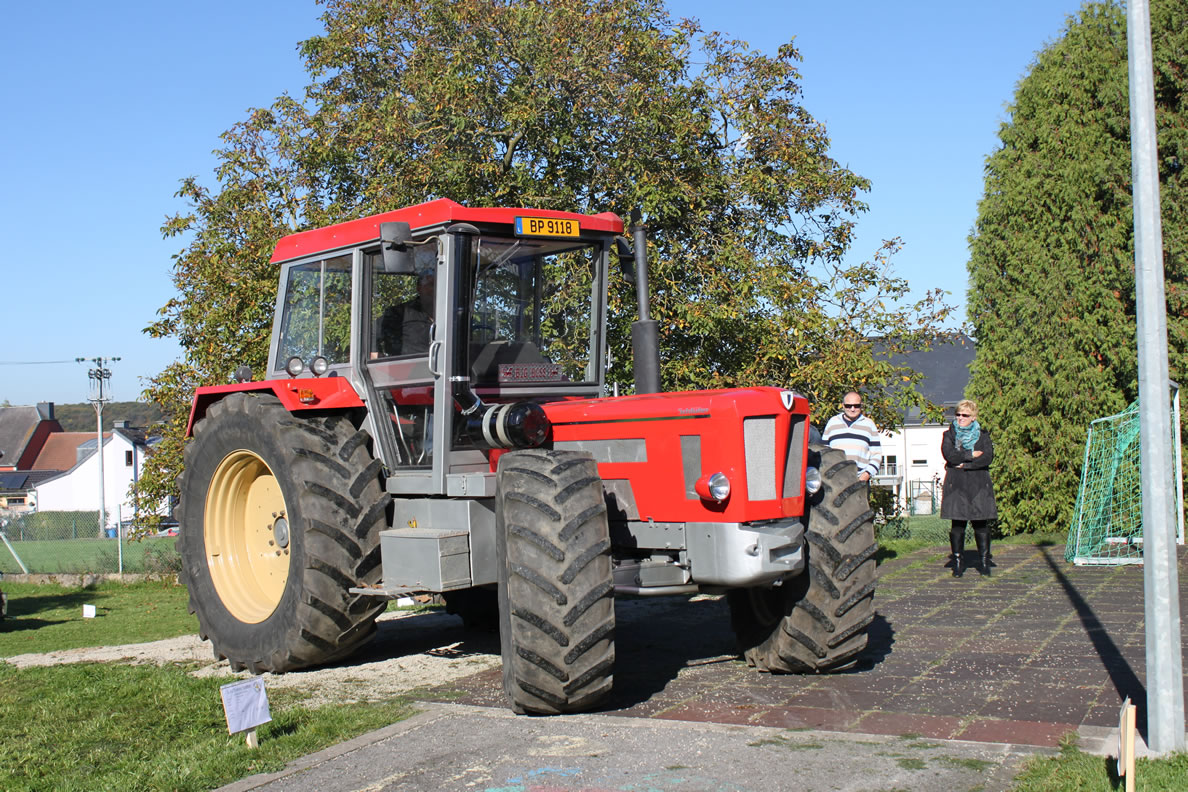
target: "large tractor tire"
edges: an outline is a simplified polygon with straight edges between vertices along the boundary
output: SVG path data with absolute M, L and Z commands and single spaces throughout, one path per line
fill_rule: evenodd
M 806 532 L 807 569 L 800 575 L 777 586 L 732 590 L 728 595 L 732 624 L 747 663 L 766 672 L 817 673 L 839 669 L 851 663 L 867 644 L 867 629 L 874 617 L 873 597 L 876 583 L 874 516 L 868 501 L 868 485 L 858 479 L 856 465 L 837 450 L 814 446 L 810 453 L 810 465 L 818 461 L 823 487 L 812 499 L 808 512 Z
M 504 687 L 516 713 L 553 714 L 588 710 L 611 690 L 613 680 L 615 620 L 608 520 L 597 464 L 590 455 L 578 452 L 533 450 L 509 452 L 500 457 L 497 475 L 496 508 L 500 632 Z
M 191 611 L 197 614 L 201 637 L 210 639 L 216 658 L 227 658 L 233 670 L 283 672 L 339 659 L 353 652 L 373 634 L 375 618 L 387 605 L 383 599 L 349 593 L 351 587 L 379 584 L 381 576 L 379 533 L 384 529 L 390 496 L 380 487 L 380 464 L 368 452 L 369 437 L 340 415 L 307 419 L 292 416 L 272 394 L 235 393 L 211 405 L 186 448 L 178 545 Z

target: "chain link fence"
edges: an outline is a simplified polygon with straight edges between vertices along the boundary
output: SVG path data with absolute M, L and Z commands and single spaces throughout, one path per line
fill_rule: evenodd
M 181 571 L 180 557 L 175 549 L 176 529 L 170 529 L 153 536 L 141 537 L 134 522 L 122 520 L 118 509 L 115 518 L 101 532 L 96 511 L 44 511 L 20 514 L 0 512 L 0 574 L 100 574 L 123 573 L 172 574 Z M 871 487 L 871 502 L 876 514 L 876 528 L 880 539 L 926 539 L 942 545 L 948 542 L 949 522 L 939 519 L 940 489 L 936 480 L 905 481 L 906 503 L 898 501 L 890 487 Z
M 903 482 L 902 497 L 892 487 L 872 487 L 871 495 L 872 507 L 876 513 L 876 527 L 878 538 L 888 540 L 911 539 L 927 541 L 938 544 L 948 544 L 950 523 L 940 518 L 941 484 L 940 479 L 922 479 Z
M 180 571 L 180 559 L 175 548 L 176 530 L 165 530 L 156 535 L 140 538 L 134 522 L 124 522 L 118 509 L 115 518 L 101 531 L 97 511 L 43 511 L 16 514 L 0 512 L 0 574 L 105 574 L 116 573 L 169 574 Z

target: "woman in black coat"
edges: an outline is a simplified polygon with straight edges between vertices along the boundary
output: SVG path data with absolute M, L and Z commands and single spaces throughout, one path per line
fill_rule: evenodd
M 941 517 L 952 521 L 950 539 L 954 577 L 961 577 L 964 571 L 963 553 L 967 521 L 972 523 L 979 559 L 979 572 L 985 576 L 990 576 L 990 522 L 997 517 L 996 506 L 989 468 L 993 458 L 993 448 L 989 432 L 977 423 L 977 406 L 973 401 L 963 400 L 957 405 L 956 418 L 942 436 L 942 452 L 946 468 L 941 508 Z

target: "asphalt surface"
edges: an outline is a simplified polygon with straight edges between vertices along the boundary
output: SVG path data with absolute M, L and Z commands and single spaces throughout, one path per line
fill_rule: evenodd
M 422 792 L 428 790 L 481 790 L 485 792 L 592 792 L 611 789 L 638 792 L 748 792 L 752 790 L 910 790 L 924 792 L 1004 789 L 1030 751 L 997 744 L 796 732 L 776 728 L 588 715 L 541 718 L 516 717 L 507 710 L 433 703 L 418 716 L 292 764 L 281 773 L 251 778 L 224 788 L 224 792 L 303 792 L 327 790 L 366 792 Z
M 1075 567 L 1063 562 L 1061 547 L 996 546 L 992 578 L 970 570 L 962 579 L 952 579 L 938 547 L 882 563 L 870 644 L 855 666 L 843 673 L 813 676 L 771 675 L 747 667 L 736 655 L 725 603 L 715 597 L 620 600 L 617 604 L 615 691 L 599 713 L 542 719 L 512 715 L 505 705 L 498 670 L 482 672 L 425 693 L 423 714 L 294 763 L 281 773 L 244 779 L 224 790 L 291 790 L 540 792 L 754 790 L 1005 790 L 1027 756 L 1052 753 L 1067 735 L 1076 734 L 1082 748 L 1105 755 L 1115 744 L 1119 707 L 1126 695 L 1139 704 L 1140 731 L 1145 722 L 1143 567 Z M 498 654 L 497 637 L 461 631 L 457 651 Z M 1186 557 L 1180 552 L 1181 612 L 1187 612 Z

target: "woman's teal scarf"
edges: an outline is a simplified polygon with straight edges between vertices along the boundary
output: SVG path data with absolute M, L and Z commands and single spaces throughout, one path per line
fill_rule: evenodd
M 962 447 L 969 450 L 973 451 L 980 436 L 980 426 L 975 418 L 964 430 L 955 419 L 952 425 L 957 442 L 958 447 Z

